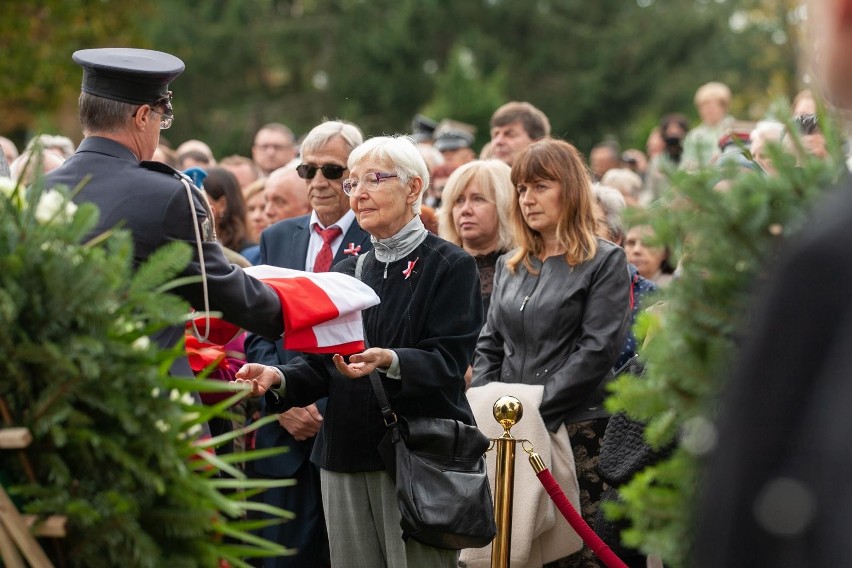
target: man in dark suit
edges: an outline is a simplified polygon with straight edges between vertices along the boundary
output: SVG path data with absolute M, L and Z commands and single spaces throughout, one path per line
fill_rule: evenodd
M 177 287 L 174 291 L 196 308 L 220 311 L 227 321 L 272 339 L 280 337 L 284 329 L 280 301 L 274 291 L 227 261 L 213 231 L 212 218 L 202 195 L 183 175 L 162 163 L 150 161 L 158 146 L 161 129 L 169 128 L 174 120 L 169 83 L 185 70 L 183 62 L 175 56 L 155 51 L 124 48 L 78 50 L 72 57 L 84 70 L 79 115 L 85 137 L 74 155 L 47 176 L 47 186 L 83 187 L 74 197 L 75 202 L 92 202 L 100 208 L 99 221 L 91 237 L 120 225 L 132 232 L 135 263 L 140 264 L 161 247 L 172 242 L 184 242 L 192 247 L 193 257 L 181 276 L 205 276 L 206 282 L 197 281 Z M 173 326 L 152 337 L 162 348 L 176 345 L 184 336 L 184 326 Z M 185 357 L 173 364 L 172 373 L 178 376 L 194 376 Z
M 341 184 L 348 177 L 347 162 L 349 153 L 364 140 L 357 126 L 337 121 L 327 121 L 315 127 L 305 138 L 301 146 L 302 164 L 296 169 L 306 183 L 305 189 L 312 208 L 311 214 L 277 222 L 263 231 L 260 244 L 261 263 L 293 269 L 317 272 L 328 271 L 334 264 L 347 257 L 365 253 L 372 247 L 369 235 L 359 227 Z M 278 415 L 279 421 L 261 428 L 256 435 L 256 448 L 287 447 L 286 453 L 254 462 L 254 474 L 260 477 L 296 478 L 296 487 L 268 490 L 260 496 L 263 501 L 294 512 L 296 516 L 292 522 L 263 529 L 262 536 L 298 551 L 295 556 L 266 559 L 259 565 L 265 568 L 325 567 L 329 565 L 328 546 L 322 507 L 318 469 L 309 460 L 321 424 L 324 405 L 323 401 L 303 408 L 295 408 Z M 283 364 L 300 354 L 284 350 L 280 340 L 274 343 L 250 334 L 246 342 L 247 361 L 270 365 Z
M 740 361 L 729 383 L 719 421 L 719 442 L 703 484 L 704 492 L 696 536 L 695 567 L 771 566 L 775 568 L 848 566 L 852 561 L 852 516 L 848 510 L 852 499 L 852 380 L 849 355 L 852 344 L 852 303 L 849 299 L 852 279 L 852 185 L 848 177 L 818 210 L 802 234 L 789 243 L 762 292 L 763 309 L 754 323 Z M 852 0 L 817 0 L 809 4 L 808 22 L 819 41 L 817 76 L 829 101 L 840 109 L 852 109 Z

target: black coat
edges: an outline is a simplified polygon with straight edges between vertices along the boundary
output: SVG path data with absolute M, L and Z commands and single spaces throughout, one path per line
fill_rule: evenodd
M 305 270 L 307 252 L 309 243 L 311 214 L 276 222 L 262 232 L 260 247 L 260 263 L 297 270 Z M 295 440 L 279 423 L 273 422 L 262 427 L 256 432 L 255 447 L 260 449 L 286 446 L 287 452 L 254 461 L 254 468 L 256 472 L 269 477 L 292 477 L 309 458 L 316 438 L 300 441 Z M 272 342 L 250 333 L 244 342 L 247 362 L 256 362 L 268 365 L 285 364 L 301 354 L 284 349 L 282 339 Z M 369 235 L 354 221 L 350 226 L 333 260 L 333 265 L 350 256 L 345 252 L 351 243 L 360 248 L 360 254 L 367 253 L 372 247 Z M 325 403 L 317 405 L 321 413 L 325 414 Z
M 833 196 L 810 222 L 806 231 L 789 246 L 770 276 L 768 289 L 761 290 L 762 307 L 727 390 L 719 422 L 718 444 L 703 486 L 704 495 L 696 536 L 695 566 L 837 567 L 852 564 L 852 411 L 852 372 L 849 365 L 852 346 L 852 185 L 848 181 L 839 194 Z
M 192 208 L 178 172 L 160 163 L 139 161 L 129 149 L 115 141 L 100 137 L 86 137 L 74 155 L 47 176 L 47 186 L 65 185 L 72 189 L 85 180 L 83 187 L 74 197 L 75 203 L 92 202 L 100 208 L 100 219 L 91 237 L 118 226 L 129 229 L 132 233 L 135 263 L 142 263 L 156 250 L 169 242 L 182 241 L 193 247 L 193 259 L 183 271 L 183 276 L 198 276 L 202 272 L 197 252 L 194 215 L 202 232 L 211 225 L 198 189 L 192 189 Z M 228 263 L 220 244 L 214 241 L 203 240 L 202 247 L 206 270 L 211 310 L 220 311 L 227 321 L 270 338 L 280 337 L 284 328 L 280 302 L 276 293 L 259 281 L 248 276 L 239 268 Z M 174 291 L 197 309 L 203 309 L 203 294 L 201 281 L 177 287 Z M 183 336 L 183 327 L 174 327 L 160 333 L 156 339 L 163 348 L 176 344 Z M 185 360 L 180 360 L 173 372 L 187 376 L 193 376 Z
M 464 374 L 472 358 L 478 332 L 482 324 L 482 307 L 479 280 L 474 258 L 455 245 L 429 234 L 423 243 L 403 259 L 387 264 L 378 261 L 371 252 L 364 262 L 362 280 L 373 288 L 381 299 L 380 304 L 364 311 L 367 343 L 372 346 L 393 349 L 399 357 L 401 379 L 381 378 L 395 413 L 408 417 L 423 416 L 457 419 L 469 424 L 475 423 L 464 392 Z M 267 402 L 272 409 L 279 412 L 294 406 L 303 406 L 328 395 L 322 438 L 318 439 L 313 458 L 317 465 L 330 471 L 349 472 L 382 470 L 384 466 L 376 449 L 386 429 L 368 376 L 355 379 L 345 378 L 336 370 L 330 356 L 312 355 L 280 367 L 286 378 L 286 396 L 280 400 L 271 392 L 267 394 Z M 350 258 L 335 266 L 334 270 L 354 276 L 356 258 Z M 416 262 L 408 278 L 404 273 L 410 260 Z

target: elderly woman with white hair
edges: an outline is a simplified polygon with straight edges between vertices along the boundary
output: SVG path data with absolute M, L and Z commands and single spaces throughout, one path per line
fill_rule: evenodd
M 237 380 L 249 383 L 253 394 L 265 394 L 269 407 L 277 412 L 309 404 L 328 395 L 322 435 L 314 447 L 313 460 L 321 469 L 322 496 L 328 531 L 332 567 L 456 567 L 458 551 L 433 548 L 410 538 L 403 540 L 394 481 L 388 474 L 377 448 L 387 430 L 368 375 L 376 369 L 395 413 L 402 416 L 448 418 L 475 424 L 464 393 L 464 373 L 472 358 L 483 317 L 475 259 L 457 246 L 427 232 L 418 215 L 423 194 L 430 180 L 422 155 L 407 137 L 376 137 L 355 148 L 348 159 L 349 177 L 343 185 L 361 227 L 371 234 L 374 249 L 363 256 L 360 278 L 380 296 L 381 304 L 363 311 L 365 336 L 369 348 L 344 360 L 341 356 L 310 355 L 279 367 L 248 364 L 237 375 Z M 333 270 L 354 276 L 359 258 L 351 258 L 338 263 Z

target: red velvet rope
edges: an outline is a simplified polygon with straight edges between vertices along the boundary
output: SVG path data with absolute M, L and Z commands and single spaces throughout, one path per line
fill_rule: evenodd
M 583 541 L 608 568 L 627 568 L 626 564 L 620 559 L 615 554 L 599 537 L 584 520 L 570 502 L 548 469 L 544 469 L 536 475 L 554 503 Z

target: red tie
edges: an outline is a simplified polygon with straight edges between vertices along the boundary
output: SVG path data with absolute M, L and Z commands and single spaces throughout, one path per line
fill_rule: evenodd
M 313 272 L 328 272 L 332 264 L 333 256 L 331 244 L 336 238 L 342 234 L 342 228 L 335 226 L 325 229 L 321 229 L 319 225 L 315 224 L 313 229 L 322 237 L 323 244 L 315 259 Z

